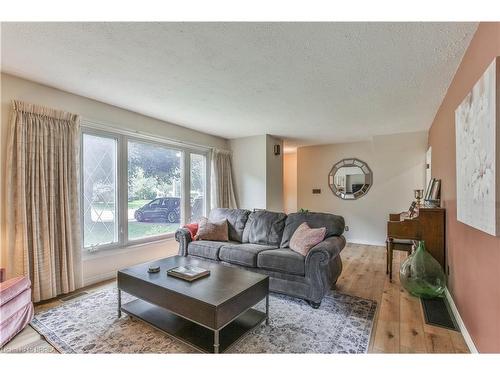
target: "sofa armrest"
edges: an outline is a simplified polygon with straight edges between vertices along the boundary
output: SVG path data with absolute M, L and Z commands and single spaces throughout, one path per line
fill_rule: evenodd
M 346 242 L 344 236 L 334 236 L 327 238 L 312 248 L 307 255 L 305 261 L 306 265 L 306 269 L 316 258 L 319 263 L 324 264 L 328 263 L 332 259 L 339 255 L 341 251 L 345 246 Z
M 178 243 L 179 241 L 179 250 L 178 254 L 182 256 L 187 256 L 187 249 L 188 245 L 192 240 L 190 231 L 186 228 L 179 228 L 175 233 L 175 238 Z
M 346 242 L 344 236 L 332 236 L 324 240 L 312 248 L 307 255 L 305 261 L 305 276 L 309 281 L 311 288 L 309 299 L 315 305 L 319 305 L 323 297 L 327 292 L 335 283 L 342 269 L 342 264 L 339 254 L 344 247 Z

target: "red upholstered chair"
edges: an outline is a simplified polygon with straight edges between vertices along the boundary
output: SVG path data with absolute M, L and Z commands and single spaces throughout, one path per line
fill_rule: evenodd
M 5 269 L 0 269 L 0 348 L 2 347 L 24 328 L 32 319 L 34 312 L 34 308 L 31 299 L 31 285 L 30 280 L 26 277 L 17 277 L 6 280 Z

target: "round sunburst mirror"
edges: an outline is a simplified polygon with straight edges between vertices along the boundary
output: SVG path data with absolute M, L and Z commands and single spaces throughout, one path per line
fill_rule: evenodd
M 330 188 L 334 194 L 341 199 L 348 200 L 353 200 L 358 199 L 366 194 L 372 185 L 373 179 L 372 171 L 365 162 L 355 158 L 347 158 L 340 161 L 333 166 L 328 176 L 328 183 Z

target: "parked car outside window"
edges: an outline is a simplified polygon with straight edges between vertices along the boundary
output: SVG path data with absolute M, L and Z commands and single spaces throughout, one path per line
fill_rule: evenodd
M 134 216 L 138 222 L 159 222 L 180 223 L 180 197 L 167 197 L 165 198 L 158 198 L 151 201 L 135 211 Z

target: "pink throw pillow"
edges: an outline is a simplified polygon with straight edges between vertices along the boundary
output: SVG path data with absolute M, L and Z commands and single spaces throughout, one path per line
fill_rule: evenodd
M 191 236 L 191 240 L 195 240 L 196 235 L 198 231 L 199 224 L 197 223 L 191 223 L 184 225 L 184 228 L 187 228 L 189 231 Z
M 306 256 L 310 249 L 319 243 L 323 241 L 326 233 L 326 227 L 318 228 L 310 228 L 307 223 L 304 222 L 299 226 L 293 234 L 290 241 L 290 249 L 304 256 Z
M 214 222 L 210 222 L 206 217 L 202 217 L 199 221 L 198 226 L 198 230 L 194 240 L 224 241 L 225 242 L 229 241 L 228 234 L 228 223 L 226 219 L 220 221 Z

